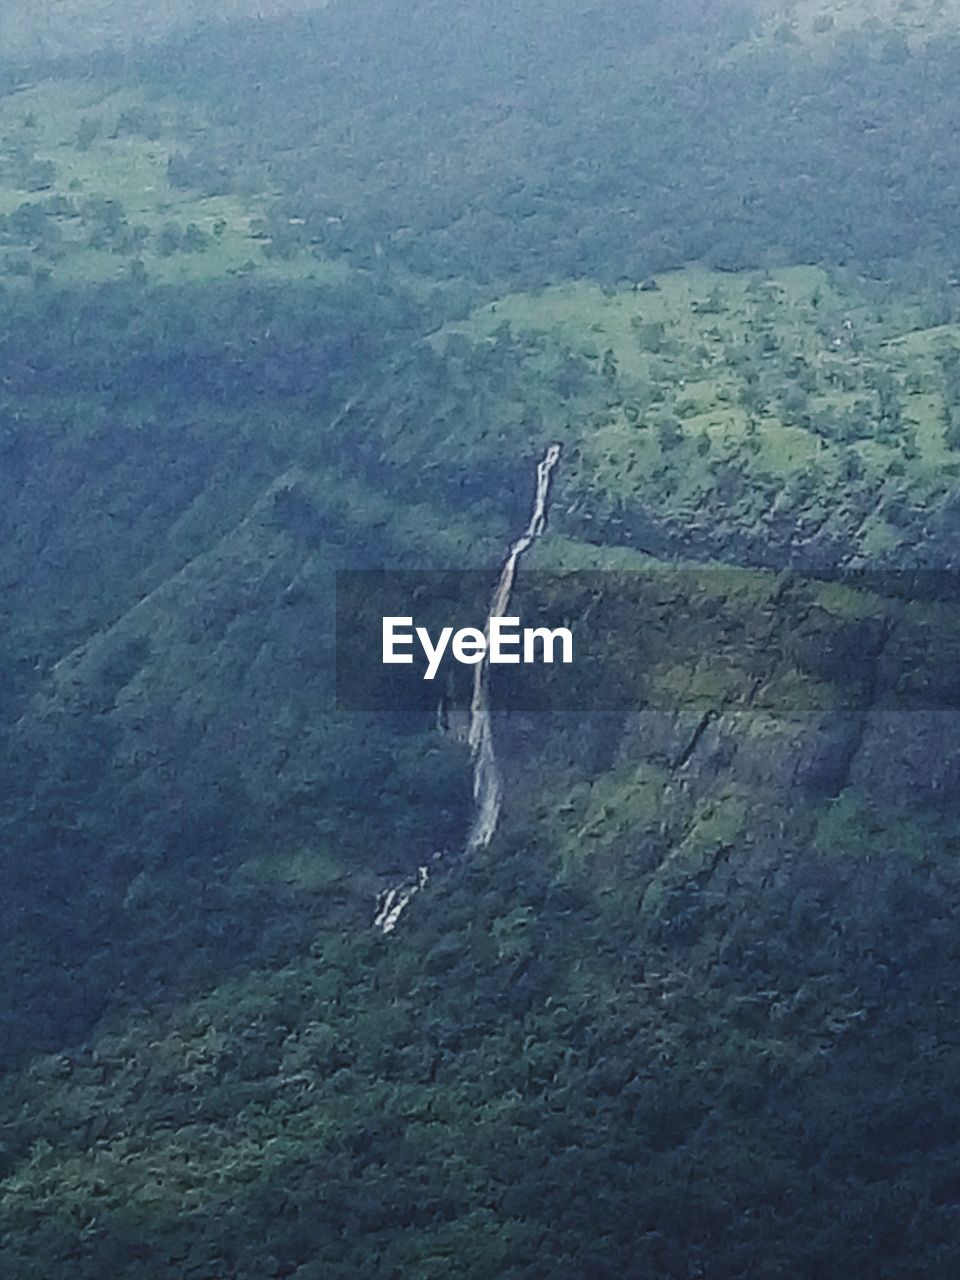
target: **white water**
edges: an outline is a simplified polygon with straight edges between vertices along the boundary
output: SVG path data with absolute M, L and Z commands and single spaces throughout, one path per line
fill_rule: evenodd
M 466 852 L 471 853 L 488 845 L 496 830 L 502 802 L 502 779 L 494 750 L 489 692 L 489 664 L 486 658 L 475 669 L 468 738 L 473 760 L 473 789 L 475 816 L 466 846 Z M 508 609 L 520 558 L 543 532 L 552 472 L 560 457 L 560 445 L 554 443 L 547 450 L 537 469 L 537 483 L 533 509 L 527 531 L 512 545 L 492 598 L 489 613 L 490 618 L 503 617 Z M 489 621 L 485 632 L 489 638 Z
M 473 765 L 473 793 L 475 814 L 464 852 L 469 854 L 488 845 L 496 830 L 502 805 L 503 782 L 494 749 L 489 689 L 489 662 L 485 659 L 475 667 L 468 736 Z M 552 444 L 538 465 L 535 497 L 530 520 L 526 530 L 512 545 L 503 567 L 489 607 L 489 618 L 505 617 L 509 606 L 520 558 L 544 531 L 552 473 L 560 457 L 561 445 Z M 428 870 L 420 866 L 416 880 L 406 882 L 387 891 L 379 897 L 374 926 L 386 934 L 392 932 L 409 902 L 427 884 Z M 489 640 L 489 619 L 485 632 Z
M 428 867 L 420 866 L 415 881 L 397 886 L 387 891 L 378 898 L 379 909 L 374 921 L 374 927 L 379 929 L 385 934 L 392 932 L 410 900 L 426 885 L 428 878 Z

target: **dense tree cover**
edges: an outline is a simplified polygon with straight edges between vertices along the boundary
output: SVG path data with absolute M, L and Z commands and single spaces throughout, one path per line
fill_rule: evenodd
M 635 281 L 695 259 L 732 271 L 774 262 L 839 262 L 880 273 L 921 252 L 933 272 L 952 273 L 956 159 L 950 88 L 956 81 L 960 50 L 953 35 L 938 35 L 921 46 L 892 42 L 883 27 L 839 32 L 824 46 L 751 40 L 743 6 L 645 3 L 518 5 L 505 2 L 489 8 L 367 0 L 308 15 L 265 42 L 257 25 L 179 41 L 136 68 L 166 92 L 171 84 L 215 113 L 218 126 L 194 140 L 170 163 L 174 180 L 206 191 L 282 189 L 282 214 L 304 219 L 304 235 L 326 251 L 367 266 L 377 259 L 439 277 L 457 276 L 527 287 L 570 277 Z
M 408 297 L 356 279 L 340 287 L 290 289 L 239 281 L 185 289 L 153 289 L 121 281 L 91 289 L 9 295 L 0 342 L 7 374 L 3 407 L 3 544 L 10 621 L 2 664 L 8 929 L 4 955 L 11 975 L 42 902 L 64 938 L 88 937 L 90 927 L 114 932 L 134 872 L 165 867 L 173 849 L 179 875 L 226 858 L 234 865 L 281 831 L 288 847 L 323 836 L 362 877 L 407 866 L 458 844 L 466 823 L 467 777 L 462 749 L 423 736 L 423 722 L 361 721 L 333 714 L 333 573 L 338 566 L 492 562 L 528 497 L 529 476 L 495 440 L 485 451 L 479 432 L 483 423 L 526 432 L 536 387 L 513 346 L 462 343 L 447 363 L 416 340 L 431 318 Z M 67 983 L 51 985 L 48 969 L 26 973 L 3 1039 L 13 1060 L 95 1020 L 119 972 L 103 955 L 77 955 Z M 456 412 L 459 420 L 448 450 L 429 463 L 429 445 Z M 145 972 L 122 949 L 115 955 L 128 983 L 143 981 Z M 457 451 L 473 433 L 481 472 Z
M 960 1166 L 956 1093 L 957 743 L 954 590 L 924 571 L 892 578 L 883 616 L 833 579 L 836 565 L 955 568 L 960 551 L 960 313 L 955 284 L 955 38 L 825 21 L 769 26 L 767 7 L 674 0 L 467 4 L 350 0 L 304 18 L 207 29 L 156 49 L 12 71 L 0 84 L 0 571 L 6 626 L 0 660 L 0 1272 L 17 1280 L 380 1277 L 912 1280 L 956 1271 Z M 468 865 L 459 859 L 472 803 L 465 743 L 436 726 L 430 698 L 414 712 L 349 713 L 334 706 L 334 572 L 342 567 L 477 568 L 483 588 L 528 513 L 534 463 L 551 441 L 563 444 L 546 537 L 528 565 L 657 570 L 634 599 L 609 586 L 524 575 L 517 599 L 564 618 L 610 622 L 584 683 L 615 690 L 606 715 L 499 715 L 495 730 L 508 799 L 497 840 Z M 377 894 L 422 865 L 430 878 L 389 939 L 371 929 Z M 681 559 L 770 567 L 737 586 L 659 572 Z M 748 644 L 756 614 L 772 624 L 783 662 L 760 680 Z M 881 712 L 893 689 L 912 709 Z M 813 586 L 781 572 L 813 565 Z
M 856 818 L 810 844 L 811 814 L 754 796 L 749 825 L 734 794 L 642 813 L 629 768 L 601 801 L 609 816 L 633 795 L 621 832 L 604 823 L 605 856 L 556 881 L 557 828 L 542 844 L 530 824 L 435 890 L 395 939 L 378 939 L 338 902 L 337 886 L 236 888 L 211 875 L 142 878 L 129 889 L 122 927 L 109 920 L 111 947 L 128 951 L 164 931 L 169 947 L 151 959 L 145 1006 L 106 1019 L 101 1033 L 34 1061 L 5 1094 L 4 1266 L 15 1275 L 168 1275 L 226 1268 L 235 1276 L 404 1275 L 498 1275 L 685 1276 L 708 1265 L 711 1275 L 848 1276 L 852 1266 L 886 1278 L 933 1274 L 953 1264 L 956 1209 L 955 1033 L 948 1012 L 956 996 L 955 887 L 875 852 Z M 687 852 L 654 905 L 649 876 L 671 843 Z M 244 976 L 226 982 L 217 931 L 227 929 Z M 222 985 L 181 1004 L 170 997 L 214 971 Z M 568 791 L 569 840 L 591 786 Z M 247 924 L 260 913 L 273 924 L 257 937 Z M 203 903 L 190 913 L 181 896 L 190 891 Z
M 884 764 L 904 773 L 878 725 L 752 741 L 735 723 L 689 763 L 695 723 L 669 715 L 660 730 L 621 722 L 499 731 L 509 770 L 522 777 L 502 839 L 477 866 L 444 872 L 390 941 L 370 933 L 374 891 L 411 864 L 460 847 L 469 809 L 463 749 L 416 723 L 338 716 L 329 709 L 331 568 L 339 564 L 424 563 L 429 555 L 492 564 L 530 494 L 519 435 L 486 450 L 480 424 L 549 392 L 551 372 L 577 357 L 513 337 L 407 350 L 425 316 L 378 285 L 296 293 L 238 281 L 189 291 L 126 286 L 6 297 L 5 573 L 23 581 L 12 634 L 4 773 L 4 990 L 3 1266 L 14 1275 L 159 1275 L 226 1267 L 235 1275 L 442 1274 L 454 1256 L 465 1275 L 685 1275 L 709 1256 L 714 1274 L 845 1275 L 853 1259 L 883 1257 L 877 1274 L 904 1277 L 949 1257 L 955 1171 L 947 1088 L 954 1050 L 939 1013 L 952 990 L 946 935 L 953 903 L 950 736 L 933 766 L 929 731 L 916 724 L 911 772 L 883 786 L 893 807 L 865 816 Z M 462 502 L 465 445 L 488 477 Z M 587 359 L 576 383 L 589 402 L 607 382 Z M 917 1046 L 933 1036 L 939 1049 L 917 1075 Z M 808 780 L 785 808 L 787 777 Z

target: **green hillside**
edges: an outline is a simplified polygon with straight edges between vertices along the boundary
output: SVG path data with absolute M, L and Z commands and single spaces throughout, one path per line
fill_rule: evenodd
M 0 16 L 0 749 L 0 1274 L 13 1280 L 440 1280 L 939 1280 L 957 1271 L 960 1159 L 956 1079 L 959 750 L 956 571 L 960 554 L 960 260 L 956 255 L 958 22 L 954 4 L 818 3 L 357 0 L 325 6 L 76 3 L 14 8 Z M 391 685 L 336 612 L 338 571 L 384 569 L 419 574 L 415 607 L 433 622 L 459 590 L 488 598 L 510 545 L 529 523 L 537 462 L 560 444 L 544 535 L 525 553 L 512 602 L 531 616 L 572 626 L 590 660 L 520 682 L 498 672 L 489 684 L 503 805 L 492 842 L 463 857 L 474 811 L 470 681 Z M 349 710 L 334 695 L 341 664 L 368 665 L 377 709 Z M 391 934 L 373 927 L 379 904 L 396 886 L 417 887 Z

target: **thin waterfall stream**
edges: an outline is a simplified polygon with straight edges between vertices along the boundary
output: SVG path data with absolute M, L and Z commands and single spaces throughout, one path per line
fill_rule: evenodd
M 468 737 L 473 763 L 473 789 L 475 816 L 466 846 L 466 852 L 470 853 L 489 844 L 496 830 L 502 802 L 502 778 L 494 750 L 489 688 L 489 664 L 486 659 L 475 668 Z M 523 535 L 515 541 L 504 564 L 489 610 L 489 618 L 505 616 L 511 597 L 520 558 L 543 532 L 552 473 L 560 455 L 560 446 L 554 443 L 547 450 L 537 469 L 537 480 L 534 504 L 529 524 Z M 489 635 L 489 620 L 485 631 Z
M 489 679 L 489 663 L 486 657 L 475 667 L 467 741 L 470 747 L 473 771 L 474 815 L 464 852 L 470 854 L 487 846 L 495 834 L 502 806 L 503 782 L 494 747 Z M 549 446 L 537 466 L 535 495 L 530 520 L 525 531 L 511 546 L 491 599 L 485 633 L 489 639 L 489 619 L 504 617 L 509 607 L 520 559 L 545 529 L 551 478 L 561 453 L 561 446 L 555 442 Z M 392 932 L 410 900 L 425 887 L 429 874 L 427 866 L 420 866 L 414 880 L 409 879 L 379 895 L 374 926 L 386 934 Z

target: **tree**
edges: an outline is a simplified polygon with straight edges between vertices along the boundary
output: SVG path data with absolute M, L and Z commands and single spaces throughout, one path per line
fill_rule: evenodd
M 182 242 L 182 247 L 185 252 L 204 252 L 208 247 L 211 238 L 196 224 L 191 222 L 187 225 Z
M 91 117 L 83 117 L 78 128 L 76 138 L 76 144 L 79 150 L 84 152 L 88 151 L 100 133 L 101 129 L 100 122 Z
M 182 249 L 184 241 L 184 233 L 182 227 L 176 222 L 168 220 L 159 231 L 156 242 L 157 250 L 162 256 L 170 256 Z
M 129 264 L 127 268 L 126 277 L 129 282 L 137 286 L 145 285 L 149 279 L 147 271 L 144 262 L 139 258 L 135 258 Z
M 661 449 L 665 451 L 671 450 L 680 444 L 683 439 L 683 431 L 678 422 L 672 418 L 666 418 L 657 425 L 657 437 Z

